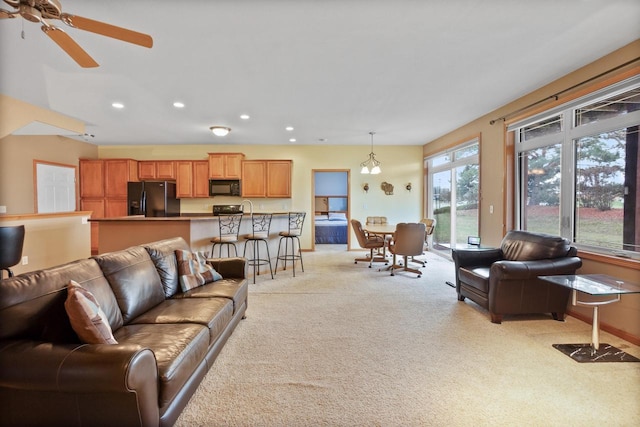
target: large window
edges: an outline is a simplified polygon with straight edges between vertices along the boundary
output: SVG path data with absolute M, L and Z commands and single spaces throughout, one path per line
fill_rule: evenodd
M 640 258 L 640 218 L 638 200 L 640 177 L 638 170 L 640 159 L 638 152 L 638 130 L 640 123 L 640 75 L 632 79 L 509 127 L 515 134 L 517 159 L 518 195 L 518 223 L 520 229 L 561 235 L 568 238 L 582 249 L 636 258 Z
M 478 236 L 479 164 L 479 145 L 477 140 L 473 140 L 450 151 L 427 159 L 429 199 L 427 209 L 428 215 L 437 221 L 433 236 L 433 246 L 435 250 L 449 251 L 451 247 L 457 244 L 466 244 L 468 236 Z

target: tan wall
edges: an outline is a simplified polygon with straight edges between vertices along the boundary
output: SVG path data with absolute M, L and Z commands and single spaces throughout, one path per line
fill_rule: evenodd
M 80 158 L 97 158 L 98 148 L 94 145 L 81 141 L 59 136 L 17 136 L 11 135 L 0 139 L 0 206 L 6 206 L 7 214 L 20 214 L 35 213 L 35 195 L 33 161 L 37 160 L 78 167 Z
M 510 164 L 507 157 L 506 127 L 509 123 L 545 109 L 558 105 L 593 90 L 639 73 L 640 66 L 636 62 L 561 95 L 557 101 L 550 100 L 525 111 L 515 114 L 511 114 L 527 106 L 573 87 L 640 57 L 640 39 L 630 44 L 499 109 L 489 113 L 425 145 L 423 153 L 427 157 L 476 136 L 480 135 L 481 196 L 480 203 L 480 233 L 483 243 L 490 245 L 498 245 L 505 233 L 513 225 L 508 198 L 513 193 L 507 185 L 508 179 L 507 168 Z M 640 295 L 623 296 L 622 302 L 603 307 L 601 311 L 601 321 L 604 328 L 617 333 L 640 345 Z M 603 257 L 597 259 L 581 252 L 584 264 L 579 273 L 600 273 L 609 274 L 622 279 L 640 283 L 640 262 L 625 261 Z M 591 310 L 580 307 L 573 309 L 580 315 L 591 319 Z M 506 121 L 498 120 L 492 125 L 490 121 L 507 115 Z M 490 205 L 494 205 L 494 214 L 489 213 Z

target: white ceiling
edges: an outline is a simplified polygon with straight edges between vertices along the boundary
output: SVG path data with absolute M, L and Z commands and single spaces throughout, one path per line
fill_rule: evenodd
M 83 70 L 42 32 L 38 25 L 19 18 L 0 20 L 0 93 L 85 121 L 91 142 L 100 145 L 137 144 L 291 144 L 288 139 L 294 136 L 299 144 L 369 145 L 369 131 L 376 131 L 375 145 L 421 145 L 453 130 L 640 37 L 640 0 L 334 0 L 216 0 L 61 0 L 63 11 L 150 34 L 155 42 L 151 50 L 73 28 L 58 21 L 51 22 L 66 30 L 101 66 Z M 220 124 L 234 129 L 226 138 L 213 137 L 207 128 Z M 122 111 L 111 108 L 111 102 L 122 101 L 126 106 Z M 171 104 L 180 99 L 187 107 L 178 111 Z M 238 118 L 242 112 L 251 115 L 250 121 Z M 290 124 L 296 129 L 290 133 L 283 129 Z

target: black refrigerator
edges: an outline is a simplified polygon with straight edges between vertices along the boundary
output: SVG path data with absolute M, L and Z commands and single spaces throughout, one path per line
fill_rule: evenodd
M 176 183 L 168 181 L 143 181 L 141 182 L 128 182 L 128 215 L 144 215 L 147 217 L 157 217 L 180 216 L 180 200 L 176 198 Z

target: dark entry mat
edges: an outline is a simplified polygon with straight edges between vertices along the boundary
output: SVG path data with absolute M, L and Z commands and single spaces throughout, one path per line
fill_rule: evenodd
M 594 352 L 590 344 L 553 344 L 553 347 L 580 363 L 609 362 L 640 362 L 640 359 L 637 358 L 615 347 L 608 344 L 600 344 L 599 349 Z

